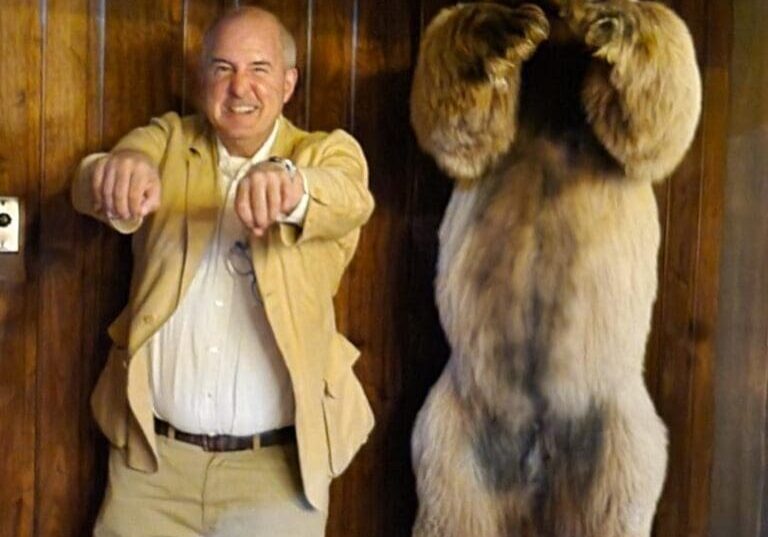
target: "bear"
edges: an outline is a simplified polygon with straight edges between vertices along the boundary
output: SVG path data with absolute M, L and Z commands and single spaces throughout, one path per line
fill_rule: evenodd
M 419 145 L 455 183 L 440 228 L 435 294 L 441 323 L 452 353 L 418 414 L 410 443 L 419 505 L 412 533 L 414 537 L 648 537 L 666 473 L 668 433 L 653 404 L 643 379 L 644 357 L 656 292 L 660 224 L 652 186 L 674 172 L 695 136 L 701 109 L 701 84 L 692 37 L 682 19 L 664 4 L 643 0 L 532 0 L 461 4 L 443 9 L 429 24 L 422 39 L 411 89 L 411 122 Z

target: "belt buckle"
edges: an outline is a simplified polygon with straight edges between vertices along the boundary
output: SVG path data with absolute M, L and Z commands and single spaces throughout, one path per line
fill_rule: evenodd
M 201 446 L 204 452 L 212 452 L 216 450 L 217 446 L 216 437 L 208 435 L 202 435 L 202 439 Z

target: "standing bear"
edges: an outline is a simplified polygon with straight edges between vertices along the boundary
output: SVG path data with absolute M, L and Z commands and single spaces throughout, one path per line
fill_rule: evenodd
M 419 414 L 411 442 L 419 503 L 414 537 L 648 537 L 666 471 L 666 432 L 643 382 L 643 359 L 657 285 L 656 269 L 660 232 L 652 184 L 673 172 L 692 141 L 701 108 L 701 87 L 691 35 L 679 17 L 659 2 L 629 0 L 547 0 L 530 3 L 469 3 L 443 10 L 429 25 L 422 42 L 412 90 L 411 119 L 420 145 L 456 183 L 441 228 L 436 294 L 442 323 L 452 349 L 450 360 Z

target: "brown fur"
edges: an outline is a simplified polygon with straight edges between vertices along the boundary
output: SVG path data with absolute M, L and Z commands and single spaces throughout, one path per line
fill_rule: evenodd
M 430 25 L 424 37 L 412 92 L 412 120 L 419 142 L 458 183 L 441 228 L 436 298 L 453 355 L 419 415 L 413 437 L 413 460 L 420 502 L 415 537 L 648 537 L 666 466 L 666 433 L 643 384 L 642 363 L 656 286 L 656 256 L 659 240 L 658 218 L 650 183 L 671 172 L 691 142 L 700 110 L 700 85 L 690 36 L 677 15 L 659 3 L 624 0 L 551 0 L 540 7 L 529 4 L 510 6 L 478 3 L 443 10 Z

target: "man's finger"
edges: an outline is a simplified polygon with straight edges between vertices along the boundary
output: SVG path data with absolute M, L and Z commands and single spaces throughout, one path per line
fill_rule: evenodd
M 144 193 L 143 199 L 141 202 L 140 208 L 138 216 L 143 217 L 155 211 L 160 207 L 161 199 L 161 188 L 159 179 L 155 178 L 150 181 Z
M 269 218 L 268 225 L 270 225 L 276 221 L 280 215 L 282 207 L 282 178 L 279 174 L 276 178 L 272 178 L 267 184 L 267 192 L 266 192 L 268 208 L 268 216 Z
M 129 219 L 131 216 L 128 198 L 132 179 L 135 168 L 130 162 L 122 162 L 117 168 L 115 176 L 113 199 L 113 207 L 117 217 L 121 219 Z
M 111 158 L 107 160 L 104 169 L 104 173 L 101 188 L 102 206 L 106 215 L 109 217 L 113 217 L 115 213 L 113 196 L 114 192 L 114 186 L 116 178 L 116 166 Z
M 251 228 L 251 232 L 254 236 L 259 237 L 259 238 L 264 236 L 265 232 L 265 230 L 261 228 L 255 227 Z
M 151 177 L 139 170 L 134 170 L 134 172 L 130 182 L 130 187 L 128 191 L 127 200 L 128 208 L 130 213 L 130 217 L 134 218 L 142 216 L 141 212 L 144 199 L 150 183 L 151 181 Z
M 250 180 L 250 192 L 251 206 L 253 213 L 253 227 L 265 229 L 269 226 L 268 215 L 266 186 L 264 181 L 256 181 Z
M 245 177 L 239 184 L 237 189 L 235 201 L 235 210 L 242 223 L 248 228 L 254 228 L 254 218 L 251 205 L 250 188 L 250 183 Z
M 283 193 L 281 203 L 281 213 L 288 215 L 295 209 L 304 193 L 303 184 L 300 177 L 296 177 L 292 180 L 283 182 L 282 187 Z
M 94 205 L 93 206 L 95 211 L 98 212 L 102 210 L 103 205 L 102 188 L 104 177 L 105 165 L 108 157 L 103 157 L 97 159 L 93 166 L 91 178 L 91 186 Z
M 290 204 L 291 192 L 291 185 L 290 181 L 286 181 L 281 183 L 281 201 L 280 212 L 285 215 L 290 214 L 290 208 L 287 206 Z

